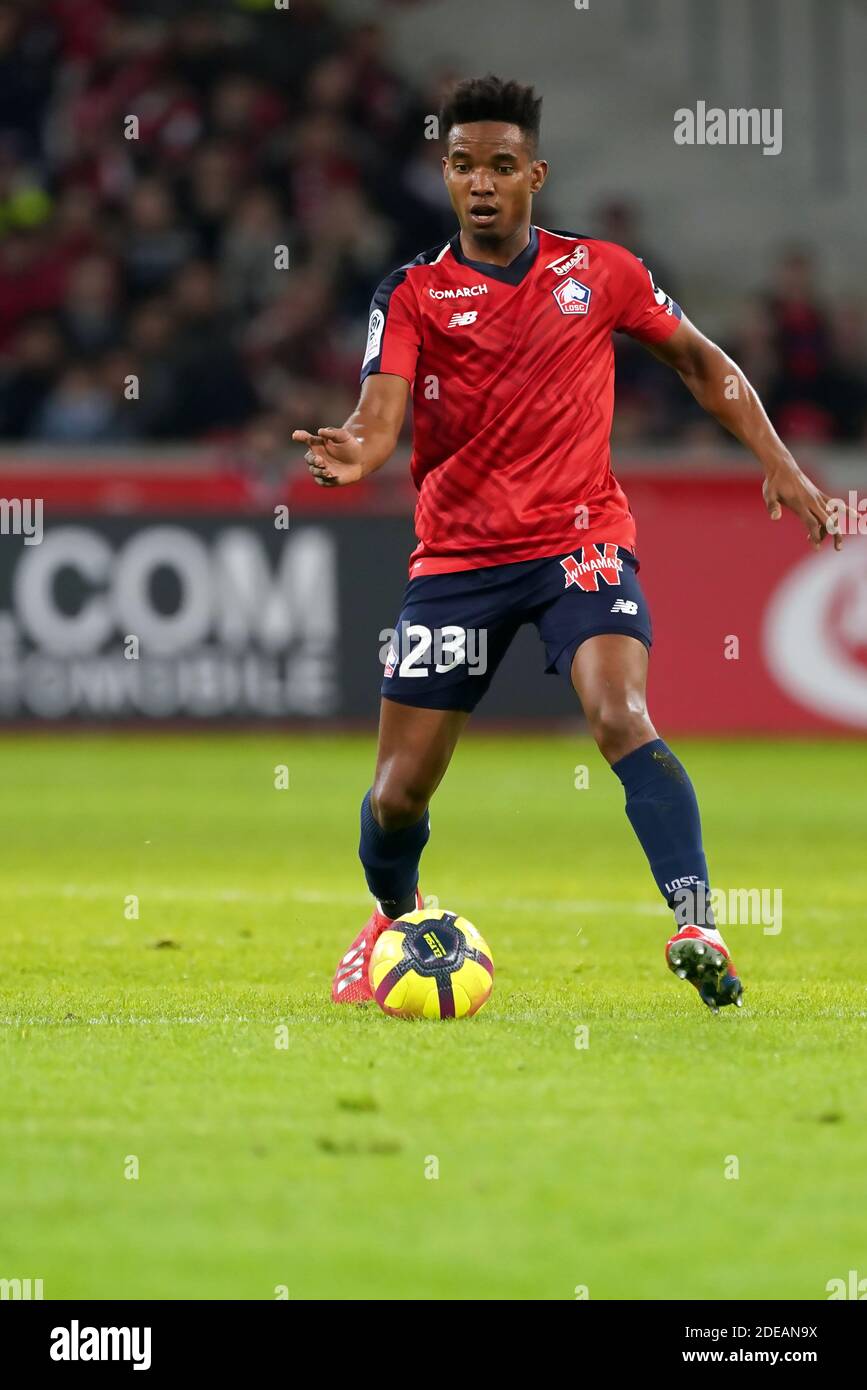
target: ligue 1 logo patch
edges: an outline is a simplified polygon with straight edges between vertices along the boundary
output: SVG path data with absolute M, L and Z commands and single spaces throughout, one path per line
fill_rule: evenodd
M 571 276 L 551 290 L 558 303 L 560 310 L 563 314 L 588 314 L 591 295 L 591 289 Z
M 385 322 L 385 317 L 382 311 L 376 307 L 370 315 L 367 345 L 362 364 L 362 368 L 379 354 Z

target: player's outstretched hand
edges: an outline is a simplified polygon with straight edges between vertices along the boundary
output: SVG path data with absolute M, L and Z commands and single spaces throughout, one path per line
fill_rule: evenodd
M 359 481 L 363 475 L 361 441 L 344 427 L 321 427 L 315 435 L 300 429 L 293 431 L 292 440 L 308 446 L 305 458 L 309 471 L 319 485 L 329 487 L 342 486 Z
M 817 550 L 827 535 L 832 535 L 835 551 L 842 548 L 842 537 L 838 532 L 839 518 L 831 508 L 830 499 L 818 489 L 796 464 L 792 463 L 784 468 L 774 470 L 768 474 L 763 485 L 764 500 L 771 520 L 779 520 L 784 506 L 795 513 L 805 525 L 812 544 Z

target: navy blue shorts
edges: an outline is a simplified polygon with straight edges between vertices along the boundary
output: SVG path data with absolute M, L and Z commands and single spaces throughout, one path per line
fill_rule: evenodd
M 384 674 L 380 694 L 399 702 L 430 708 L 472 711 L 484 694 L 516 633 L 524 623 L 534 623 L 545 648 L 545 672 L 569 678 L 576 648 L 590 636 L 617 632 L 637 638 L 649 649 L 653 640 L 649 608 L 637 577 L 638 562 L 629 550 L 612 544 L 595 543 L 554 557 L 413 578 L 407 585 L 395 632 L 383 635 Z

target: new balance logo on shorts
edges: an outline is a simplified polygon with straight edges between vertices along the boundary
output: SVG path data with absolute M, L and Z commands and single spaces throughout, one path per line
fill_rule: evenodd
M 412 573 L 396 628 L 380 630 L 380 659 L 385 667 L 380 693 L 383 697 L 423 708 L 472 712 L 487 690 L 517 631 L 515 615 L 529 613 L 544 646 L 545 674 L 558 674 L 570 683 L 573 654 L 587 637 L 608 633 L 637 639 L 649 650 L 653 642 L 649 607 L 637 578 L 638 561 L 629 548 L 611 541 L 586 539 L 572 554 L 557 553 L 529 561 L 443 573 L 417 578 Z M 348 998 L 363 982 L 349 986 L 341 997 Z

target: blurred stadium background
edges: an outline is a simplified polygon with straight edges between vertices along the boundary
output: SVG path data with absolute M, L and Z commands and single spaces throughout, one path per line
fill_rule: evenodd
M 400 455 L 363 488 L 321 494 L 308 479 L 290 430 L 342 422 L 354 404 L 371 292 L 385 272 L 454 232 L 428 121 L 450 79 L 489 69 L 535 82 L 544 95 L 543 151 L 553 166 L 535 220 L 619 241 L 642 256 L 691 317 L 743 364 L 788 443 L 836 496 L 863 489 L 867 406 L 867 247 L 865 243 L 867 6 L 857 0 L 730 0 L 719 7 L 682 0 L 593 0 L 586 11 L 560 0 L 527 5 L 425 0 L 222 0 L 24 0 L 0 4 L 0 499 L 43 500 L 44 541 L 29 545 L 6 517 L 0 550 L 0 718 L 4 721 L 369 720 L 377 711 L 380 631 L 395 621 L 411 543 L 410 420 Z M 652 709 L 665 731 L 867 729 L 867 542 L 853 536 L 841 556 L 809 554 L 794 522 L 767 526 L 754 466 L 645 350 L 620 338 L 614 462 L 632 500 L 657 633 Z M 542 679 L 536 636 L 522 634 L 477 721 L 577 718 L 571 692 Z M 783 109 L 783 150 L 675 145 L 673 112 L 697 103 Z M 130 633 L 142 643 L 138 662 L 123 647 Z

